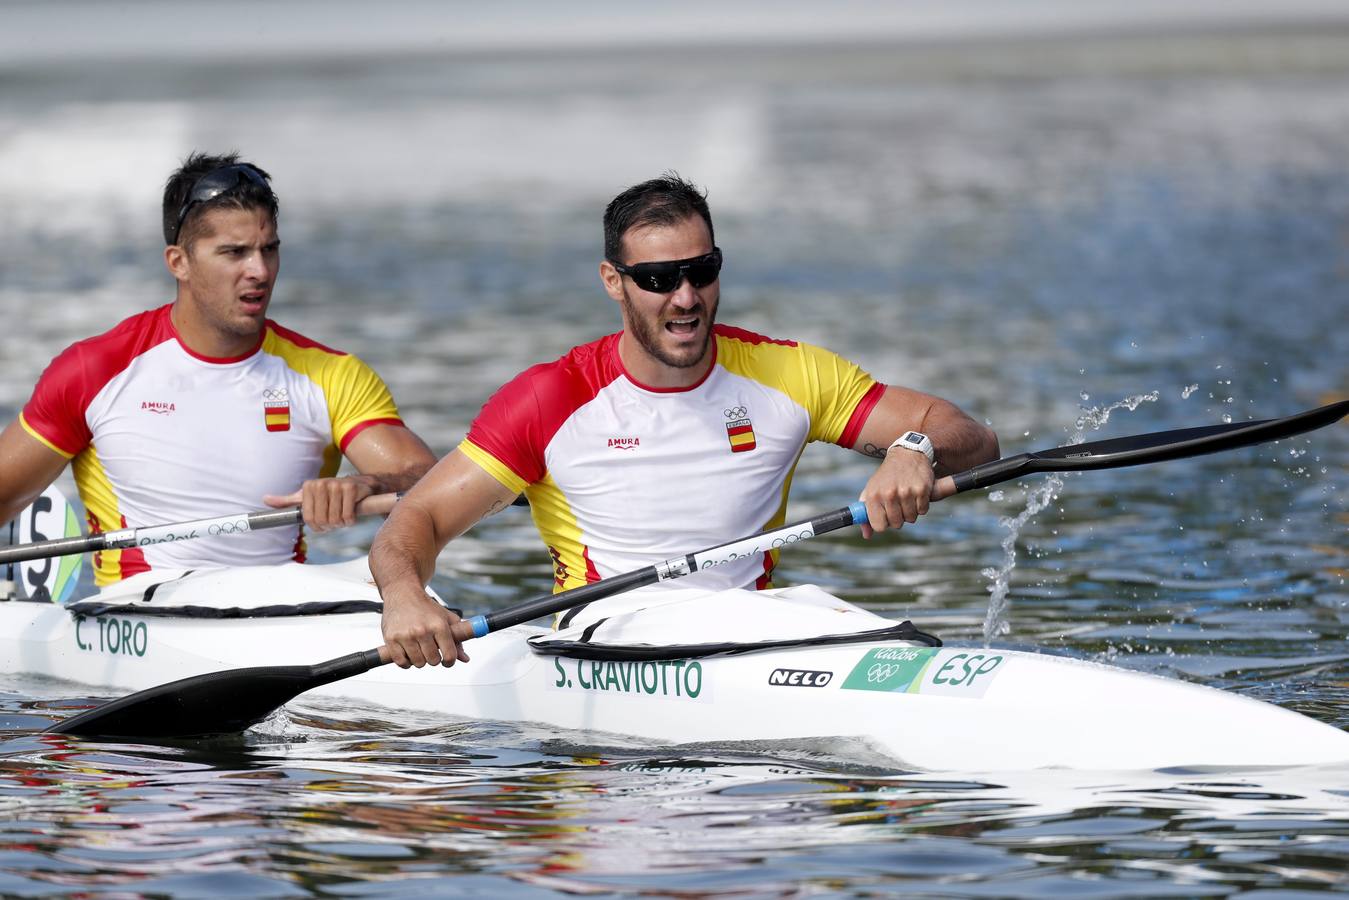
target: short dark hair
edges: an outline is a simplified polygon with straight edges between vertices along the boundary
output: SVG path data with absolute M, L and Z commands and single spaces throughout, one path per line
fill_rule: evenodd
M 215 170 L 234 165 L 247 165 L 268 181 L 271 176 L 265 171 L 249 162 L 240 160 L 237 152 L 215 155 L 194 152 L 185 159 L 177 170 L 171 174 L 165 185 L 162 208 L 162 224 L 166 245 L 178 244 L 187 245 L 197 238 L 202 215 L 206 210 L 224 208 L 266 210 L 275 224 L 278 216 L 279 206 L 277 198 L 268 186 L 241 177 L 238 186 L 204 202 L 198 203 L 188 210 L 180 226 L 178 217 L 193 188 L 202 177 Z
M 622 241 L 627 232 L 635 228 L 655 226 L 672 226 L 695 214 L 701 216 L 707 227 L 714 246 L 716 241 L 705 191 L 670 170 L 661 176 L 630 187 L 622 192 L 609 203 L 604 214 L 604 252 L 606 259 L 622 263 Z

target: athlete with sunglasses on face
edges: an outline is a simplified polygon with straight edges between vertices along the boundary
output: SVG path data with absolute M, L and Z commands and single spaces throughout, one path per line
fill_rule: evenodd
M 48 366 L 19 417 L 0 434 L 0 522 L 6 522 L 50 485 L 70 462 L 93 532 L 215 517 L 268 505 L 301 505 L 306 527 L 320 531 L 353 523 L 356 503 L 372 494 L 407 489 L 436 462 L 433 453 L 402 421 L 384 382 L 360 360 L 277 325 L 266 316 L 279 269 L 278 204 L 265 171 L 232 155 L 194 154 L 168 179 L 163 198 L 164 262 L 177 284 L 176 298 L 167 305 L 132 316 L 104 334 L 71 345 Z M 219 540 L 181 541 L 95 554 L 95 578 L 100 587 L 142 573 L 305 560 L 304 528 L 274 528 Z M 343 454 L 361 475 L 334 478 Z
M 936 478 L 998 457 L 997 436 L 942 399 L 906 388 L 884 385 L 828 350 L 717 324 L 722 260 L 704 194 L 672 174 L 634 186 L 613 199 L 604 216 L 605 258 L 599 268 L 604 290 L 621 308 L 623 329 L 521 373 L 489 400 L 459 447 L 446 457 L 401 501 L 376 537 L 369 561 L 385 602 L 383 631 L 394 662 L 405 667 L 468 660 L 449 630 L 456 617 L 424 592 L 438 554 L 448 541 L 524 492 L 554 562 L 556 590 L 569 589 L 784 523 L 791 474 L 807 441 L 824 440 L 882 459 L 863 491 L 872 530 L 902 527 L 927 511 Z M 688 576 L 680 584 L 709 590 L 771 587 L 775 550 Z

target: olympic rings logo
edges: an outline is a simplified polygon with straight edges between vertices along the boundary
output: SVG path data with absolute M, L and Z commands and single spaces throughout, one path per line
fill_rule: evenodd
M 212 536 L 226 535 L 244 533 L 251 531 L 248 521 L 244 519 L 210 525 L 207 532 Z
M 263 399 L 266 401 L 279 401 L 288 399 L 288 390 L 284 388 L 268 388 L 263 391 Z
M 798 532 L 775 538 L 772 542 L 772 547 L 777 548 L 803 540 L 809 539 L 815 535 L 813 528 L 808 528 Z
M 746 417 L 748 414 L 747 408 L 743 406 L 738 406 L 722 410 L 726 419 L 737 419 Z
M 876 663 L 869 668 L 867 672 L 867 679 L 868 683 L 884 683 L 903 671 L 904 667 L 900 665 L 888 663 Z

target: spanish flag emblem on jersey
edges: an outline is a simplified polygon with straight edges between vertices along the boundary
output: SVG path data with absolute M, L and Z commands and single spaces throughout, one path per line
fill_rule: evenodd
M 286 390 L 269 390 L 264 393 L 264 418 L 266 430 L 270 432 L 279 432 L 288 431 L 290 427 L 290 410 L 288 396 Z
M 727 423 L 728 438 L 732 452 L 744 452 L 753 450 L 756 446 L 756 440 L 751 420 L 747 418 L 740 418 Z

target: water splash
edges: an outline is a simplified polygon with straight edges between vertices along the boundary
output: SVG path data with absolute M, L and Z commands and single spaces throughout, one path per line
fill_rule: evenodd
M 983 637 L 986 645 L 995 638 L 1010 633 L 1010 623 L 1006 617 L 1011 574 L 1016 564 L 1016 544 L 1022 527 L 1056 499 L 1064 483 L 1062 473 L 1051 473 L 1048 478 L 1037 486 L 1028 490 L 1026 507 L 1016 517 L 1002 517 L 998 522 L 1007 532 L 1001 542 L 1004 557 L 1000 566 L 983 568 L 981 575 L 989 580 L 990 600 L 983 627 Z M 1088 431 L 1097 431 L 1106 424 L 1114 411 L 1119 409 L 1136 410 L 1143 402 L 1156 402 L 1161 394 L 1155 390 L 1149 393 L 1130 396 L 1104 407 L 1092 407 L 1084 410 L 1069 433 L 1068 445 L 1082 444 Z
M 1097 431 L 1107 423 L 1113 411 L 1120 409 L 1135 410 L 1144 402 L 1156 402 L 1160 397 L 1159 391 L 1155 390 L 1146 394 L 1132 395 L 1103 408 L 1097 407 L 1085 409 L 1075 422 L 1075 430 L 1070 433 L 1068 444 L 1079 444 L 1084 442 L 1087 431 Z
M 984 568 L 980 574 L 991 582 L 987 589 L 991 595 L 983 626 L 983 635 L 986 646 L 996 637 L 1010 633 L 1010 624 L 1005 615 L 1010 587 L 1010 577 L 1017 559 L 1016 543 L 1022 527 L 1055 499 L 1064 482 L 1061 474 L 1053 473 L 1044 481 L 1034 488 L 1027 490 L 1027 506 L 1015 517 L 1000 517 L 999 524 L 1007 531 L 1001 542 L 1003 560 L 1001 566 Z

